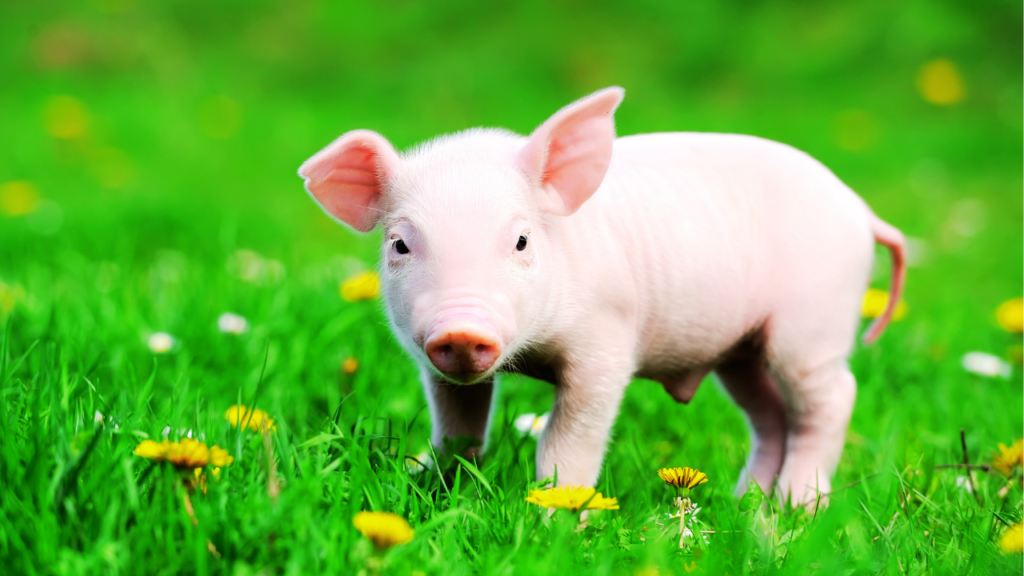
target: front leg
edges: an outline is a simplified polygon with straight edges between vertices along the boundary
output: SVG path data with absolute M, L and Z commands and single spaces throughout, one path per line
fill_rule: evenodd
M 555 403 L 548 423 L 540 439 L 537 457 L 537 479 L 553 476 L 557 466 L 558 486 L 595 486 L 599 475 L 606 447 L 625 389 L 630 381 L 633 370 L 630 361 L 612 359 L 588 354 L 586 358 L 568 363 L 558 371 Z
M 460 455 L 467 457 L 476 456 L 484 451 L 486 444 L 496 386 L 494 378 L 470 385 L 459 385 L 450 383 L 424 367 L 421 373 L 432 423 L 432 444 L 439 452 L 443 452 L 445 439 L 454 440 L 458 439 L 469 440 L 467 449 Z

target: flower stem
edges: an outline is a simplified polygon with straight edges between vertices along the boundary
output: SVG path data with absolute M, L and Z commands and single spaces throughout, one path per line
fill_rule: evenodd
M 687 499 L 679 497 L 677 501 L 679 505 L 680 515 L 680 536 L 679 547 L 683 549 L 685 537 L 685 522 Z

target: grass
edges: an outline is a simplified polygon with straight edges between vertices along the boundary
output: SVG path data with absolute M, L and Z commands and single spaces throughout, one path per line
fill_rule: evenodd
M 962 354 L 975 349 L 1003 356 L 1022 339 L 998 329 L 991 317 L 998 303 L 1021 294 L 1023 267 L 1020 6 L 893 2 L 645 5 L 631 10 L 611 4 L 505 4 L 492 8 L 421 3 L 357 9 L 314 3 L 203 4 L 175 1 L 157 5 L 94 2 L 0 6 L 0 117 L 0 184 L 27 181 L 44 201 L 28 216 L 0 216 L 0 279 L 16 303 L 0 308 L 0 565 L 17 574 L 158 573 L 302 574 L 309 573 L 677 573 L 694 569 L 711 574 L 894 573 L 1020 573 L 1021 556 L 1002 554 L 993 542 L 1022 515 L 1022 487 L 993 473 L 975 471 L 973 493 L 963 488 L 965 472 L 936 465 L 962 462 L 961 428 L 971 463 L 988 463 L 997 445 L 1021 437 L 1024 420 L 1021 368 L 1008 379 L 979 377 L 961 369 Z M 378 303 L 340 300 L 338 282 L 375 264 L 378 236 L 356 237 L 330 222 L 303 193 L 294 172 L 300 162 L 347 128 L 377 128 L 400 146 L 473 125 L 500 125 L 526 133 L 561 104 L 615 82 L 629 89 L 616 121 L 620 134 L 685 129 L 752 133 L 794 144 L 826 162 L 885 218 L 919 241 L 906 296 L 911 311 L 873 347 L 857 349 L 851 361 L 859 383 L 857 404 L 829 507 L 813 512 L 754 506 L 731 495 L 749 445 L 743 416 L 718 387 L 705 384 L 689 406 L 676 405 L 655 383 L 637 381 L 627 390 L 598 489 L 620 500 L 621 510 L 595 514 L 581 532 L 567 512 L 549 518 L 523 500 L 534 481 L 535 441 L 511 426 L 517 414 L 547 412 L 554 393 L 548 385 L 517 377 L 504 380 L 487 457 L 473 463 L 447 460 L 415 475 L 408 459 L 428 449 L 429 421 L 415 369 L 391 336 Z M 175 473 L 131 454 L 141 438 L 160 438 L 167 427 L 173 440 L 191 431 L 237 457 L 205 494 L 194 494 L 195 527 L 183 507 Z M 698 466 L 711 480 L 693 491 L 710 538 L 707 545 L 679 552 L 672 535 L 659 536 L 673 496 L 655 470 L 676 465 Z M 379 561 L 351 521 L 359 510 L 396 511 L 416 528 L 416 538 Z M 947 107 L 927 102 L 914 84 L 921 68 L 939 57 L 953 62 L 967 88 L 967 99 Z M 232 430 L 223 414 L 233 404 L 257 405 L 276 420 L 273 448 L 281 495 L 269 496 L 266 447 L 257 433 Z M 251 330 L 237 337 L 217 331 L 217 317 L 228 310 L 247 317 Z M 170 353 L 153 354 L 145 340 L 161 330 L 177 339 Z M 72 96 L 81 116 L 53 104 L 60 95 Z M 360 362 L 353 375 L 340 369 L 349 356 Z

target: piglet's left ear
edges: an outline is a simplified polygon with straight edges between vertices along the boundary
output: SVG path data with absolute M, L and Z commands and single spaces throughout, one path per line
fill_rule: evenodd
M 599 188 L 609 166 L 615 134 L 612 115 L 624 96 L 624 89 L 610 86 L 561 109 L 534 131 L 517 158 L 518 167 L 537 189 L 539 207 L 546 212 L 562 216 L 571 215 Z

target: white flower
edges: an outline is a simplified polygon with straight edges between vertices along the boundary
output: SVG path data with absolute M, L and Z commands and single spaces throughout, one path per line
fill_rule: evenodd
M 236 335 L 242 334 L 248 330 L 248 322 L 244 317 L 230 312 L 224 312 L 218 319 L 218 327 L 221 332 Z
M 514 422 L 515 427 L 521 434 L 529 434 L 534 438 L 539 437 L 548 422 L 549 414 L 538 415 L 530 413 L 518 416 Z
M 406 457 L 406 464 L 409 475 L 417 475 L 429 469 L 433 464 L 432 458 L 428 452 L 424 451 L 415 456 L 415 460 L 411 457 Z
M 958 476 L 956 479 L 956 486 L 965 490 L 966 492 L 971 493 L 973 492 L 971 484 L 967 477 L 963 476 Z
M 171 350 L 175 343 L 174 338 L 169 334 L 162 332 L 158 332 L 151 335 L 148 339 L 148 346 L 152 352 L 159 354 L 165 353 Z
M 962 367 L 969 372 L 988 377 L 996 377 L 1009 378 L 1011 374 L 1011 365 L 996 356 L 982 352 L 975 351 L 965 354 L 962 360 Z
M 94 423 L 99 423 L 103 422 L 104 417 L 99 411 L 95 411 L 94 418 Z

